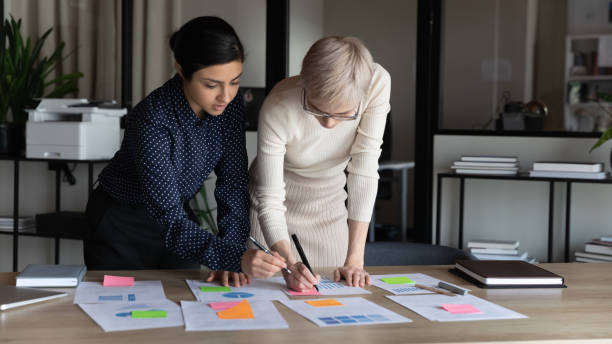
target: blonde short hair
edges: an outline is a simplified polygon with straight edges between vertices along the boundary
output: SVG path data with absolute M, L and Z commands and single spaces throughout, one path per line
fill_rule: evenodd
M 302 82 L 309 98 L 327 102 L 331 104 L 348 103 L 358 104 L 366 94 L 373 74 L 373 60 L 369 51 L 359 39 L 352 37 L 329 36 L 321 39 L 313 44 L 303 59 L 301 74 Z

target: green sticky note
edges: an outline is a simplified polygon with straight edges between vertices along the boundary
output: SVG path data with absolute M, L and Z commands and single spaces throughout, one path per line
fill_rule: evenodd
M 391 277 L 387 278 L 381 278 L 382 281 L 388 284 L 415 284 L 415 282 L 409 278 L 407 277 Z
M 200 286 L 200 291 L 205 292 L 230 292 L 231 290 L 232 289 L 228 286 Z
M 131 314 L 132 318 L 167 318 L 167 311 L 163 310 L 151 310 L 149 311 L 132 311 Z

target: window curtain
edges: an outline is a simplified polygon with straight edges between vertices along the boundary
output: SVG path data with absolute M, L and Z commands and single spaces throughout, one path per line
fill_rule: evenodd
M 78 82 L 79 90 L 75 97 L 102 99 L 115 99 L 120 101 L 121 71 L 121 39 L 120 35 L 121 15 L 120 0 L 106 0 L 102 1 L 90 0 L 12 0 L 9 4 L 9 13 L 16 19 L 22 19 L 22 36 L 27 37 L 37 38 L 50 28 L 54 29 L 44 45 L 43 53 L 49 56 L 61 40 L 65 42 L 64 54 L 65 58 L 59 65 L 56 71 L 58 75 L 79 71 L 85 75 Z
M 121 0 L 8 0 L 8 13 L 16 19 L 22 19 L 22 35 L 26 37 L 39 38 L 48 28 L 53 28 L 53 32 L 47 39 L 43 52 L 49 55 L 61 41 L 65 41 L 64 53 L 66 57 L 57 68 L 57 75 L 79 71 L 85 75 L 78 82 L 79 90 L 75 97 L 98 99 L 113 99 L 121 103 Z M 136 104 L 150 92 L 160 86 L 174 74 L 173 59 L 169 45 L 169 36 L 180 26 L 181 2 L 169 0 L 133 0 L 133 43 L 132 66 L 132 83 L 132 104 Z

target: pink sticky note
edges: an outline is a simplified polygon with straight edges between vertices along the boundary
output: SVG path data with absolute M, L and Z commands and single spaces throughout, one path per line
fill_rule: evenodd
M 484 313 L 475 307 L 469 304 L 441 304 L 442 308 L 447 311 L 453 314 L 481 314 Z
M 322 295 L 316 289 L 312 288 L 313 289 L 302 291 L 298 291 L 288 290 L 288 293 L 293 296 L 305 296 L 318 295 Z
M 104 287 L 123 286 L 134 286 L 134 277 L 113 276 L 111 275 L 104 275 L 104 279 L 103 284 Z
M 213 310 L 225 310 L 233 307 L 239 304 L 242 301 L 232 301 L 228 302 L 212 302 L 208 304 Z

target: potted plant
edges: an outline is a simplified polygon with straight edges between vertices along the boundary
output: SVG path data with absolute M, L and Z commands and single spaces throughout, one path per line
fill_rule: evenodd
M 603 103 L 608 104 L 606 105 L 612 104 L 612 94 L 604 92 L 598 92 L 595 100 L 598 104 L 605 112 L 609 118 L 612 118 L 612 115 L 608 109 Z M 603 144 L 608 140 L 612 139 L 612 126 L 609 126 L 602 134 L 597 142 L 590 148 L 589 153 Z M 610 165 L 612 168 L 612 150 L 610 153 Z
M 78 72 L 61 75 L 55 75 L 56 69 L 60 61 L 64 60 L 63 52 L 65 44 L 62 40 L 50 56 L 44 56 L 41 52 L 45 42 L 53 29 L 49 29 L 33 43 L 29 36 L 25 41 L 21 34 L 21 18 L 17 22 L 13 17 L 5 20 L 0 28 L 0 154 L 18 155 L 25 146 L 25 124 L 27 117 L 26 108 L 35 106 L 35 99 L 43 97 L 58 98 L 70 93 L 78 91 L 77 80 L 84 75 Z

